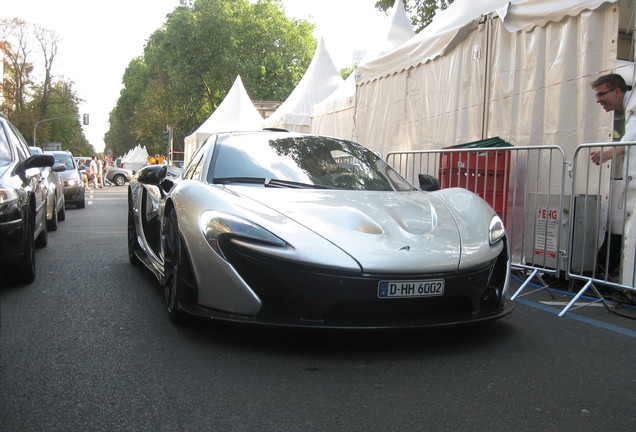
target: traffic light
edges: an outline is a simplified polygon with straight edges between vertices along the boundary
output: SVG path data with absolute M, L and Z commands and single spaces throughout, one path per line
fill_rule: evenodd
M 89 125 L 89 115 L 90 114 L 87 113 L 83 114 L 83 125 Z
M 165 130 L 167 131 L 163 131 L 163 145 L 165 146 L 169 146 L 170 132 L 169 130 Z

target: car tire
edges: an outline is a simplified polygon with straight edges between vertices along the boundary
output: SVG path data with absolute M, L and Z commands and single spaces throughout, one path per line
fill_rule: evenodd
M 185 298 L 186 292 L 191 292 L 194 288 L 195 284 L 188 255 L 185 245 L 180 236 L 176 212 L 172 210 L 166 218 L 162 237 L 164 240 L 164 275 L 162 282 L 166 304 L 167 313 L 172 322 L 179 324 L 183 324 L 188 320 L 188 316 L 182 309 L 181 305 Z
M 125 176 L 120 174 L 116 174 L 113 179 L 113 182 L 118 186 L 122 186 L 125 184 L 126 180 Z
M 56 231 L 58 227 L 58 213 L 55 207 L 57 202 L 57 197 L 55 195 L 54 199 L 54 202 L 51 220 L 47 220 L 46 222 L 48 231 Z
M 76 208 L 80 209 L 85 208 L 85 197 L 83 194 L 79 201 L 77 201 L 76 206 Z
M 25 245 L 22 259 L 16 264 L 12 264 L 4 266 L 4 273 L 9 280 L 19 283 L 31 283 L 35 278 L 36 270 L 35 246 L 33 237 L 34 233 L 33 224 L 29 215 L 25 222 Z
M 130 262 L 134 265 L 139 265 L 140 261 L 135 251 L 141 250 L 137 240 L 137 234 L 135 225 L 132 201 L 131 197 L 129 195 L 128 210 L 128 255 Z
M 60 211 L 58 213 L 58 221 L 64 221 L 66 217 L 65 212 L 65 202 L 61 207 Z
M 40 234 L 35 241 L 35 247 L 38 248 L 43 248 L 47 246 L 48 244 L 48 232 L 46 220 L 45 218 L 44 228 Z

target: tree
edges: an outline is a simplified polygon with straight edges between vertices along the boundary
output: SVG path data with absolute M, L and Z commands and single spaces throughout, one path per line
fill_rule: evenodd
M 444 10 L 451 4 L 452 4 L 454 0 L 404 0 L 405 9 L 411 20 L 411 22 L 416 32 L 420 31 L 430 23 L 434 17 L 438 9 Z M 392 7 L 393 7 L 395 0 L 377 0 L 375 6 L 376 8 L 385 12 Z
M 41 119 L 45 117 L 50 101 L 50 94 L 53 83 L 53 64 L 58 52 L 59 37 L 55 33 L 40 26 L 34 27 L 35 37 L 41 49 L 43 60 L 44 80 L 41 86 L 40 94 L 41 98 L 38 114 Z
M 151 153 L 166 152 L 161 147 L 161 134 L 167 125 L 172 126 L 178 140 L 176 147 L 181 148 L 183 136 L 191 134 L 218 107 L 239 74 L 249 94 L 255 100 L 285 100 L 302 77 L 311 60 L 316 44 L 313 34 L 313 25 L 303 20 L 293 20 L 286 17 L 280 0 L 194 0 L 183 1 L 168 17 L 164 25 L 149 37 L 142 57 L 131 61 L 124 77 L 124 86 L 116 105 L 110 116 L 110 128 L 105 137 L 106 145 L 121 154 L 138 144 L 145 145 Z
M 68 150 L 77 155 L 95 154 L 95 149 L 88 142 L 85 137 L 80 123 L 78 106 L 81 101 L 73 90 L 72 83 L 59 80 L 53 83 L 47 93 L 47 109 L 40 118 L 51 118 L 75 115 L 75 118 L 69 117 L 41 123 L 37 128 L 37 135 L 38 143 L 55 142 L 62 143 L 64 150 Z M 37 112 L 42 106 L 43 93 L 40 88 L 36 88 L 35 96 L 29 104 L 30 112 Z M 32 129 L 22 133 L 30 136 Z M 31 136 L 29 141 L 33 140 Z
M 3 41 L 0 45 L 7 67 L 4 79 L 1 84 L 5 102 L 3 106 L 4 111 L 10 116 L 12 112 L 19 112 L 24 110 L 28 99 L 28 89 L 31 82 L 30 75 L 33 70 L 33 66 L 30 62 L 30 56 L 32 48 L 29 36 L 30 28 L 26 22 L 17 18 L 0 20 L 0 41 Z
M 346 79 L 354 72 L 355 68 L 356 67 L 343 67 L 339 72 L 343 79 Z
M 78 106 L 80 102 L 73 89 L 72 83 L 54 79 L 54 62 L 58 52 L 59 39 L 54 33 L 42 27 L 33 25 L 17 18 L 0 20 L 0 48 L 7 65 L 4 79 L 1 83 L 4 100 L 0 109 L 5 112 L 10 121 L 20 130 L 29 142 L 33 142 L 33 128 L 39 120 L 70 115 L 78 115 Z M 62 142 L 63 148 L 85 154 L 89 151 L 94 152 L 85 137 L 78 119 L 69 118 L 39 124 L 37 131 L 38 144 L 49 141 Z M 44 80 L 40 83 L 35 82 L 31 75 L 37 65 L 43 69 Z M 38 62 L 36 46 L 41 54 L 41 62 Z

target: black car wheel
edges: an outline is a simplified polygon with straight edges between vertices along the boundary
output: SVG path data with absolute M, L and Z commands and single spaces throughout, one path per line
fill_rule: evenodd
M 47 246 L 48 244 L 48 232 L 47 228 L 46 217 L 44 217 L 45 221 L 44 222 L 43 230 L 42 231 L 35 241 L 35 246 L 38 248 L 43 248 Z
M 46 222 L 48 231 L 56 231 L 58 227 L 58 213 L 56 210 L 55 206 L 57 202 L 57 198 L 55 195 L 54 200 L 53 208 L 51 220 L 47 220 Z
M 126 180 L 125 176 L 121 174 L 116 174 L 113 179 L 113 182 L 118 186 L 122 186 L 125 184 Z
M 140 249 L 137 238 L 137 234 L 134 221 L 134 216 L 132 202 L 132 200 L 129 196 L 128 211 L 128 256 L 130 261 L 133 265 L 137 265 L 141 262 L 135 252 Z
M 168 216 L 165 222 L 163 237 L 164 237 L 164 276 L 163 280 L 164 292 L 168 315 L 173 322 L 178 323 L 183 323 L 187 318 L 186 313 L 182 310 L 180 305 L 183 301 L 187 292 L 191 292 L 194 286 L 194 280 L 186 248 L 179 234 L 176 212 L 172 211 Z
M 24 226 L 25 244 L 22 259 L 15 265 L 11 264 L 4 267 L 4 272 L 8 279 L 20 283 L 31 283 L 35 279 L 36 271 L 36 267 L 33 223 L 30 216 L 28 216 Z
M 64 221 L 66 216 L 65 215 L 65 204 L 63 204 L 58 214 L 58 221 Z

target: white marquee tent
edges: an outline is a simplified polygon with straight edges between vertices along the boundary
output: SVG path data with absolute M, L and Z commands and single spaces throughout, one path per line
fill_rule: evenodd
M 336 90 L 320 103 L 313 105 L 311 112 L 311 133 L 332 136 L 350 140 L 355 138 L 354 121 L 354 110 L 356 86 L 354 71 Z M 396 2 L 387 19 L 386 33 L 375 48 L 366 54 L 361 63 L 371 60 L 396 48 L 411 38 L 415 35 L 405 11 L 403 2 Z
M 121 160 L 122 167 L 136 172 L 146 164 L 148 155 L 149 155 L 145 147 L 138 144 L 135 148 L 129 151 Z
M 514 145 L 560 145 L 570 157 L 575 147 L 582 142 L 606 141 L 612 132 L 612 115 L 603 113 L 595 103 L 589 83 L 616 66 L 618 14 L 615 0 L 456 0 L 449 8 L 439 13 L 431 24 L 416 36 L 390 53 L 359 66 L 357 79 L 356 122 L 357 140 L 371 148 L 384 154 L 392 150 L 436 149 L 498 135 Z
M 288 97 L 271 116 L 265 120 L 264 127 L 273 128 L 281 128 L 297 132 L 309 132 L 311 127 L 311 107 L 324 99 L 344 82 L 335 66 L 332 59 L 327 50 L 323 39 L 321 38 L 315 51 L 313 59 L 303 77 Z
M 606 113 L 596 103 L 590 84 L 594 79 L 611 71 L 622 72 L 617 63 L 620 10 L 629 7 L 627 0 L 457 0 L 444 11 L 441 11 L 429 26 L 395 50 L 359 66 L 356 79 L 355 140 L 384 155 L 392 151 L 437 149 L 498 136 L 516 146 L 558 145 L 565 153 L 566 160 L 572 160 L 576 146 L 586 142 L 610 142 L 613 130 L 613 113 Z M 548 182 L 550 175 L 541 178 L 533 192 L 557 193 L 559 189 Z M 580 179 L 575 186 L 575 194 L 583 190 L 585 179 Z M 589 183 L 595 184 L 598 171 L 590 173 Z M 633 18 L 633 10 L 621 12 Z M 525 211 L 522 207 L 511 210 L 516 213 Z M 570 191 L 569 176 L 564 189 Z M 537 168 L 528 167 L 528 176 Z
M 187 163 L 193 155 L 196 150 L 201 146 L 210 135 L 219 132 L 237 131 L 260 130 L 264 120 L 255 107 L 248 95 L 244 87 L 240 76 L 238 76 L 223 101 L 206 121 L 200 125 L 198 129 L 193 133 L 185 138 L 184 143 L 184 161 Z

